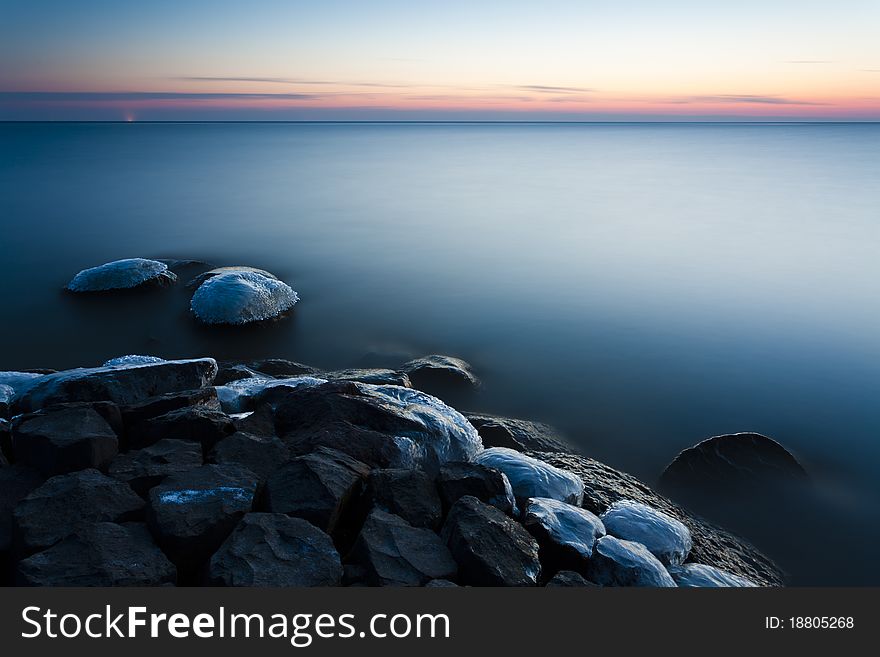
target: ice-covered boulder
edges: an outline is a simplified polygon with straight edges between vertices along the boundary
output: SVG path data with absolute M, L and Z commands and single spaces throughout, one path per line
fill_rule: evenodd
M 629 500 L 621 500 L 613 504 L 601 517 L 608 533 L 618 538 L 641 543 L 664 564 L 673 566 L 681 564 L 687 557 L 692 547 L 692 540 L 688 528 L 678 520 L 649 506 Z
M 599 518 L 587 510 L 549 498 L 530 498 L 525 508 L 523 518 L 523 525 L 537 540 L 541 548 L 541 559 L 545 567 L 550 566 L 552 571 L 570 569 L 582 572 L 586 569 L 596 541 L 606 533 L 605 527 Z
M 245 412 L 253 409 L 258 399 L 271 389 L 276 388 L 295 389 L 302 386 L 308 387 L 324 384 L 326 380 L 310 376 L 297 376 L 281 379 L 266 377 L 253 377 L 240 379 L 229 382 L 225 385 L 216 387 L 217 394 L 224 412 L 232 414 Z
M 675 587 L 676 583 L 658 559 L 642 544 L 606 535 L 598 539 L 595 545 L 587 573 L 590 580 L 602 586 L 669 587 Z
M 521 501 L 534 497 L 549 498 L 579 506 L 583 498 L 583 481 L 576 475 L 511 449 L 498 447 L 484 450 L 473 459 L 477 463 L 496 469 L 504 473 L 509 480 L 516 498 Z
M 708 565 L 688 563 L 668 570 L 679 587 L 757 587 L 755 583 L 747 579 Z
M 40 379 L 46 375 L 30 372 L 2 371 L 0 374 L 0 399 L 4 399 L 7 407 L 11 407 L 14 400 L 22 395 L 28 390 Z
M 131 289 L 147 284 L 171 284 L 177 280 L 176 275 L 168 269 L 167 265 L 159 261 L 140 258 L 134 258 L 115 261 L 81 271 L 68 283 L 67 290 L 74 292 L 97 292 L 114 290 Z
M 196 318 L 207 324 L 225 324 L 238 325 L 273 319 L 292 308 L 299 298 L 296 292 L 288 285 L 267 272 L 244 269 L 231 269 L 207 278 L 197 289 L 191 300 L 191 309 Z
M 123 356 L 115 357 L 103 363 L 103 367 L 121 366 L 142 365 L 166 362 L 161 358 L 153 356 L 139 355 L 125 355 Z

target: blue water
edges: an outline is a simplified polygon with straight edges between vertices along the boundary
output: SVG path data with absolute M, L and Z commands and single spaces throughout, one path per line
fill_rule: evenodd
M 769 434 L 794 451 L 822 486 L 822 512 L 795 528 L 773 529 L 773 516 L 799 510 L 755 509 L 762 521 L 736 527 L 781 561 L 798 583 L 880 584 L 875 542 L 880 536 L 880 256 L 880 125 L 544 124 L 0 124 L 0 298 L 0 369 L 89 365 L 123 353 L 229 358 L 284 357 L 334 367 L 431 352 L 458 354 L 474 364 L 486 385 L 472 405 L 482 410 L 546 420 L 560 427 L 588 454 L 652 482 L 677 451 L 711 435 L 748 430 Z M 293 285 L 302 298 L 291 319 L 268 327 L 238 331 L 211 331 L 197 327 L 186 314 L 186 289 L 131 299 L 77 300 L 58 291 L 80 268 L 131 256 L 189 258 L 267 268 Z

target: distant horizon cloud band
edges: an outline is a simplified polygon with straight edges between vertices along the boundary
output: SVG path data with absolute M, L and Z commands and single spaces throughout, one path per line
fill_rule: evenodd
M 246 3 L 172 2 L 164 0 L 138 5 L 91 0 L 79 2 L 6 0 L 0 26 L 0 120 L 489 120 L 606 121 L 611 120 L 880 121 L 880 3 L 869 0 L 848 0 L 838 3 L 745 0 L 732 6 L 677 0 L 668 3 L 553 0 L 530 7 L 498 0 L 409 3 L 397 0 L 362 3 L 340 0 L 315 3 L 262 0 Z

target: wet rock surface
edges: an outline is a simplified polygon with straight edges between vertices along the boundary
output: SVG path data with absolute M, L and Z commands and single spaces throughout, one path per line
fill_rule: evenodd
M 618 538 L 641 543 L 666 566 L 677 566 L 686 560 L 692 546 L 690 532 L 682 522 L 649 506 L 629 500 L 621 500 L 613 504 L 600 516 L 608 533 Z
M 343 571 L 340 557 L 328 535 L 305 520 L 276 513 L 247 513 L 209 561 L 209 580 L 211 584 L 225 586 L 294 587 L 337 586 L 341 583 Z
M 537 542 L 521 525 L 494 507 L 486 504 L 473 497 L 465 496 L 458 500 L 450 510 L 440 535 L 446 543 L 459 567 L 459 581 L 464 584 L 479 586 L 535 586 L 541 573 Z
M 676 584 L 661 562 L 641 544 L 616 538 L 612 536 L 604 536 L 597 540 L 587 573 L 590 580 L 602 586 L 669 587 L 675 587 Z
M 606 534 L 606 530 L 601 520 L 594 514 L 584 509 L 548 498 L 530 498 L 527 503 L 523 512 L 523 525 L 537 540 L 540 546 L 541 563 L 545 571 L 554 572 L 561 570 L 587 571 L 596 541 Z

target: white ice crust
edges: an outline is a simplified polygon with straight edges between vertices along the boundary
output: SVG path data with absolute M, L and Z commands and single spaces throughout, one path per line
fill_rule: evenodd
M 167 265 L 158 261 L 139 258 L 132 258 L 115 261 L 81 271 L 69 282 L 67 289 L 74 292 L 92 292 L 133 288 L 153 279 L 163 276 L 175 280 L 176 276 L 168 270 Z
M 580 505 L 583 499 L 583 482 L 579 476 L 555 467 L 509 448 L 494 447 L 481 452 L 474 459 L 477 463 L 500 470 L 509 478 L 515 496 L 519 499 L 538 497 L 554 499 L 571 504 Z
M 641 543 L 662 562 L 668 566 L 675 566 L 684 562 L 692 546 L 692 541 L 690 533 L 686 526 L 675 518 L 643 504 L 630 500 L 621 500 L 611 505 L 601 517 L 608 533 L 621 539 Z
M 316 386 L 327 382 L 326 380 L 308 376 L 299 376 L 280 379 L 268 377 L 251 377 L 232 381 L 225 385 L 216 387 L 217 394 L 224 412 L 231 415 L 244 413 L 250 410 L 249 405 L 250 400 L 270 388 L 279 387 L 297 388 L 303 386 Z
M 137 355 L 124 355 L 109 360 L 103 363 L 102 367 L 127 366 L 152 364 L 164 362 L 164 359 L 155 356 Z
M 591 557 L 596 540 L 607 533 L 601 520 L 588 510 L 550 498 L 530 498 L 527 503 L 524 514 L 524 523 L 528 525 L 532 522 L 537 522 L 545 529 L 554 543 L 573 549 L 587 560 Z
M 191 300 L 191 309 L 196 318 L 207 324 L 230 324 L 237 325 L 266 320 L 274 318 L 290 309 L 299 299 L 297 294 L 290 286 L 275 278 L 252 270 L 232 270 L 210 277 L 198 287 Z
M 745 578 L 708 565 L 693 563 L 687 563 L 668 570 L 679 587 L 757 587 L 755 583 Z

